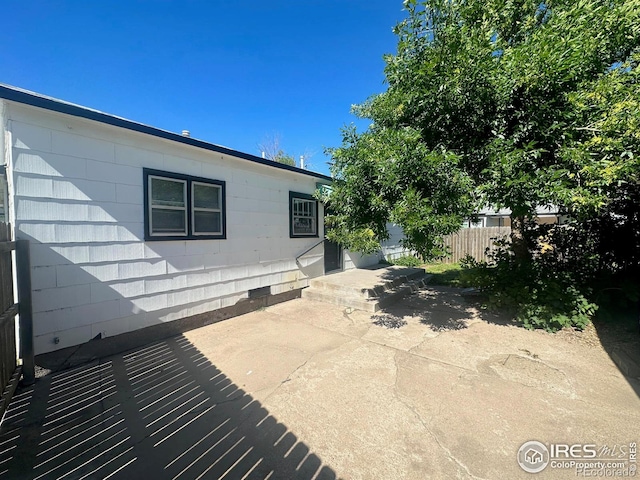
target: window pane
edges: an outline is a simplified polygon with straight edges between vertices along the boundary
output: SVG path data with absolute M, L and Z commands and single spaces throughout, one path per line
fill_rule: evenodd
M 294 199 L 293 202 L 293 212 L 294 216 L 300 216 L 315 217 L 315 201 L 310 200 Z
M 151 178 L 151 193 L 152 205 L 183 207 L 185 206 L 184 197 L 186 187 L 186 183 L 181 181 L 177 181 L 155 178 Z
M 222 233 L 221 212 L 214 212 L 194 211 L 194 233 Z
M 317 233 L 317 205 L 315 200 L 299 198 L 293 197 L 291 207 L 292 227 L 292 235 L 309 236 L 315 236 Z
M 220 187 L 216 186 L 211 186 L 194 183 L 193 185 L 194 197 L 194 208 L 203 208 L 220 209 Z
M 185 223 L 185 211 L 177 210 L 168 210 L 156 208 L 152 208 L 152 220 L 151 225 L 152 233 L 186 233 Z
M 294 225 L 293 234 L 315 234 L 315 222 L 313 218 L 305 217 L 294 217 Z

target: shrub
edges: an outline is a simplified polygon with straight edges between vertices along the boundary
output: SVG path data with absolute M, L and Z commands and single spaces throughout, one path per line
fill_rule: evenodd
M 588 299 L 590 291 L 585 285 L 577 286 L 573 276 L 569 272 L 562 273 L 555 269 L 548 268 L 547 261 L 544 254 L 535 256 L 527 262 L 516 262 L 506 246 L 502 245 L 491 254 L 489 262 L 484 261 L 480 262 L 467 257 L 462 263 L 465 281 L 481 290 L 486 296 L 486 305 L 490 308 L 502 308 L 512 311 L 516 319 L 529 329 L 540 328 L 552 333 L 568 326 L 582 329 L 589 324 L 591 318 L 597 310 L 597 305 Z
M 423 264 L 424 262 L 416 256 L 410 255 L 406 255 L 393 259 L 387 259 L 391 264 L 396 265 L 410 267 L 417 267 Z

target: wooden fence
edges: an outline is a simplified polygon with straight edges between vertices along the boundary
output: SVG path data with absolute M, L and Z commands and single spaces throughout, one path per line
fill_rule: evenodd
M 451 249 L 452 255 L 442 260 L 443 263 L 457 263 L 468 254 L 477 260 L 482 260 L 487 258 L 485 253 L 487 248 L 492 248 L 495 240 L 509 235 L 511 231 L 510 227 L 482 227 L 478 228 L 465 228 L 454 234 L 445 237 L 445 244 Z
M 0 245 L 5 246 L 0 251 L 0 393 L 3 393 L 9 386 L 9 384 L 16 370 L 17 364 L 16 337 L 14 316 L 18 313 L 18 306 L 14 304 L 14 298 L 12 268 L 12 245 L 7 245 L 10 233 L 9 225 L 0 222 Z M 3 400 L 0 406 L 0 418 L 2 418 L 6 404 Z
M 27 240 L 11 241 L 11 230 L 10 225 L 0 222 L 0 422 L 21 376 L 25 384 L 33 383 L 35 379 L 35 369 L 33 345 L 29 244 Z M 17 285 L 20 302 L 14 304 L 14 288 L 12 251 L 16 250 Z M 22 359 L 22 365 L 18 365 L 18 355 L 16 338 L 15 317 L 20 314 L 19 334 L 20 338 L 20 355 Z

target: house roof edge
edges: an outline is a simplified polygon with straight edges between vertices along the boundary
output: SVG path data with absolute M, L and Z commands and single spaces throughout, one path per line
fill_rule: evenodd
M 317 178 L 327 181 L 332 181 L 332 178 L 326 175 L 292 166 L 275 162 L 253 155 L 201 140 L 196 139 L 106 113 L 93 109 L 5 84 L 0 83 L 0 98 L 11 101 L 69 115 L 91 120 L 172 141 L 179 143 L 193 146 L 207 150 L 232 156 L 245 160 L 270 167 Z

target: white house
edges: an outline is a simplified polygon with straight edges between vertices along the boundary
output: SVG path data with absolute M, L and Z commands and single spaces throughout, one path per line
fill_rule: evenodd
M 389 238 L 381 243 L 381 252 L 380 252 L 382 259 L 389 261 L 396 260 L 401 257 L 415 254 L 412 251 L 404 247 L 401 242 L 404 238 L 404 234 L 402 229 L 399 225 L 388 223 L 387 228 L 389 234 Z
M 30 239 L 35 353 L 40 354 L 102 338 L 185 319 L 221 312 L 217 319 L 234 315 L 234 307 L 265 296 L 277 301 L 291 298 L 308 284 L 308 278 L 325 274 L 325 268 L 348 268 L 378 261 L 377 256 L 363 258 L 324 246 L 323 206 L 312 197 L 319 183 L 331 182 L 331 177 L 280 164 L 186 136 L 159 129 L 13 87 L 0 85 L 0 152 L 4 152 L 0 161 L 0 212 L 13 226 L 15 239 Z
M 487 207 L 479 211 L 477 217 L 477 222 L 470 219 L 464 221 L 463 228 L 501 227 L 511 227 L 511 210 L 507 208 L 498 209 Z M 567 218 L 560 214 L 557 207 L 537 207 L 535 221 L 540 224 L 552 224 L 563 223 Z

